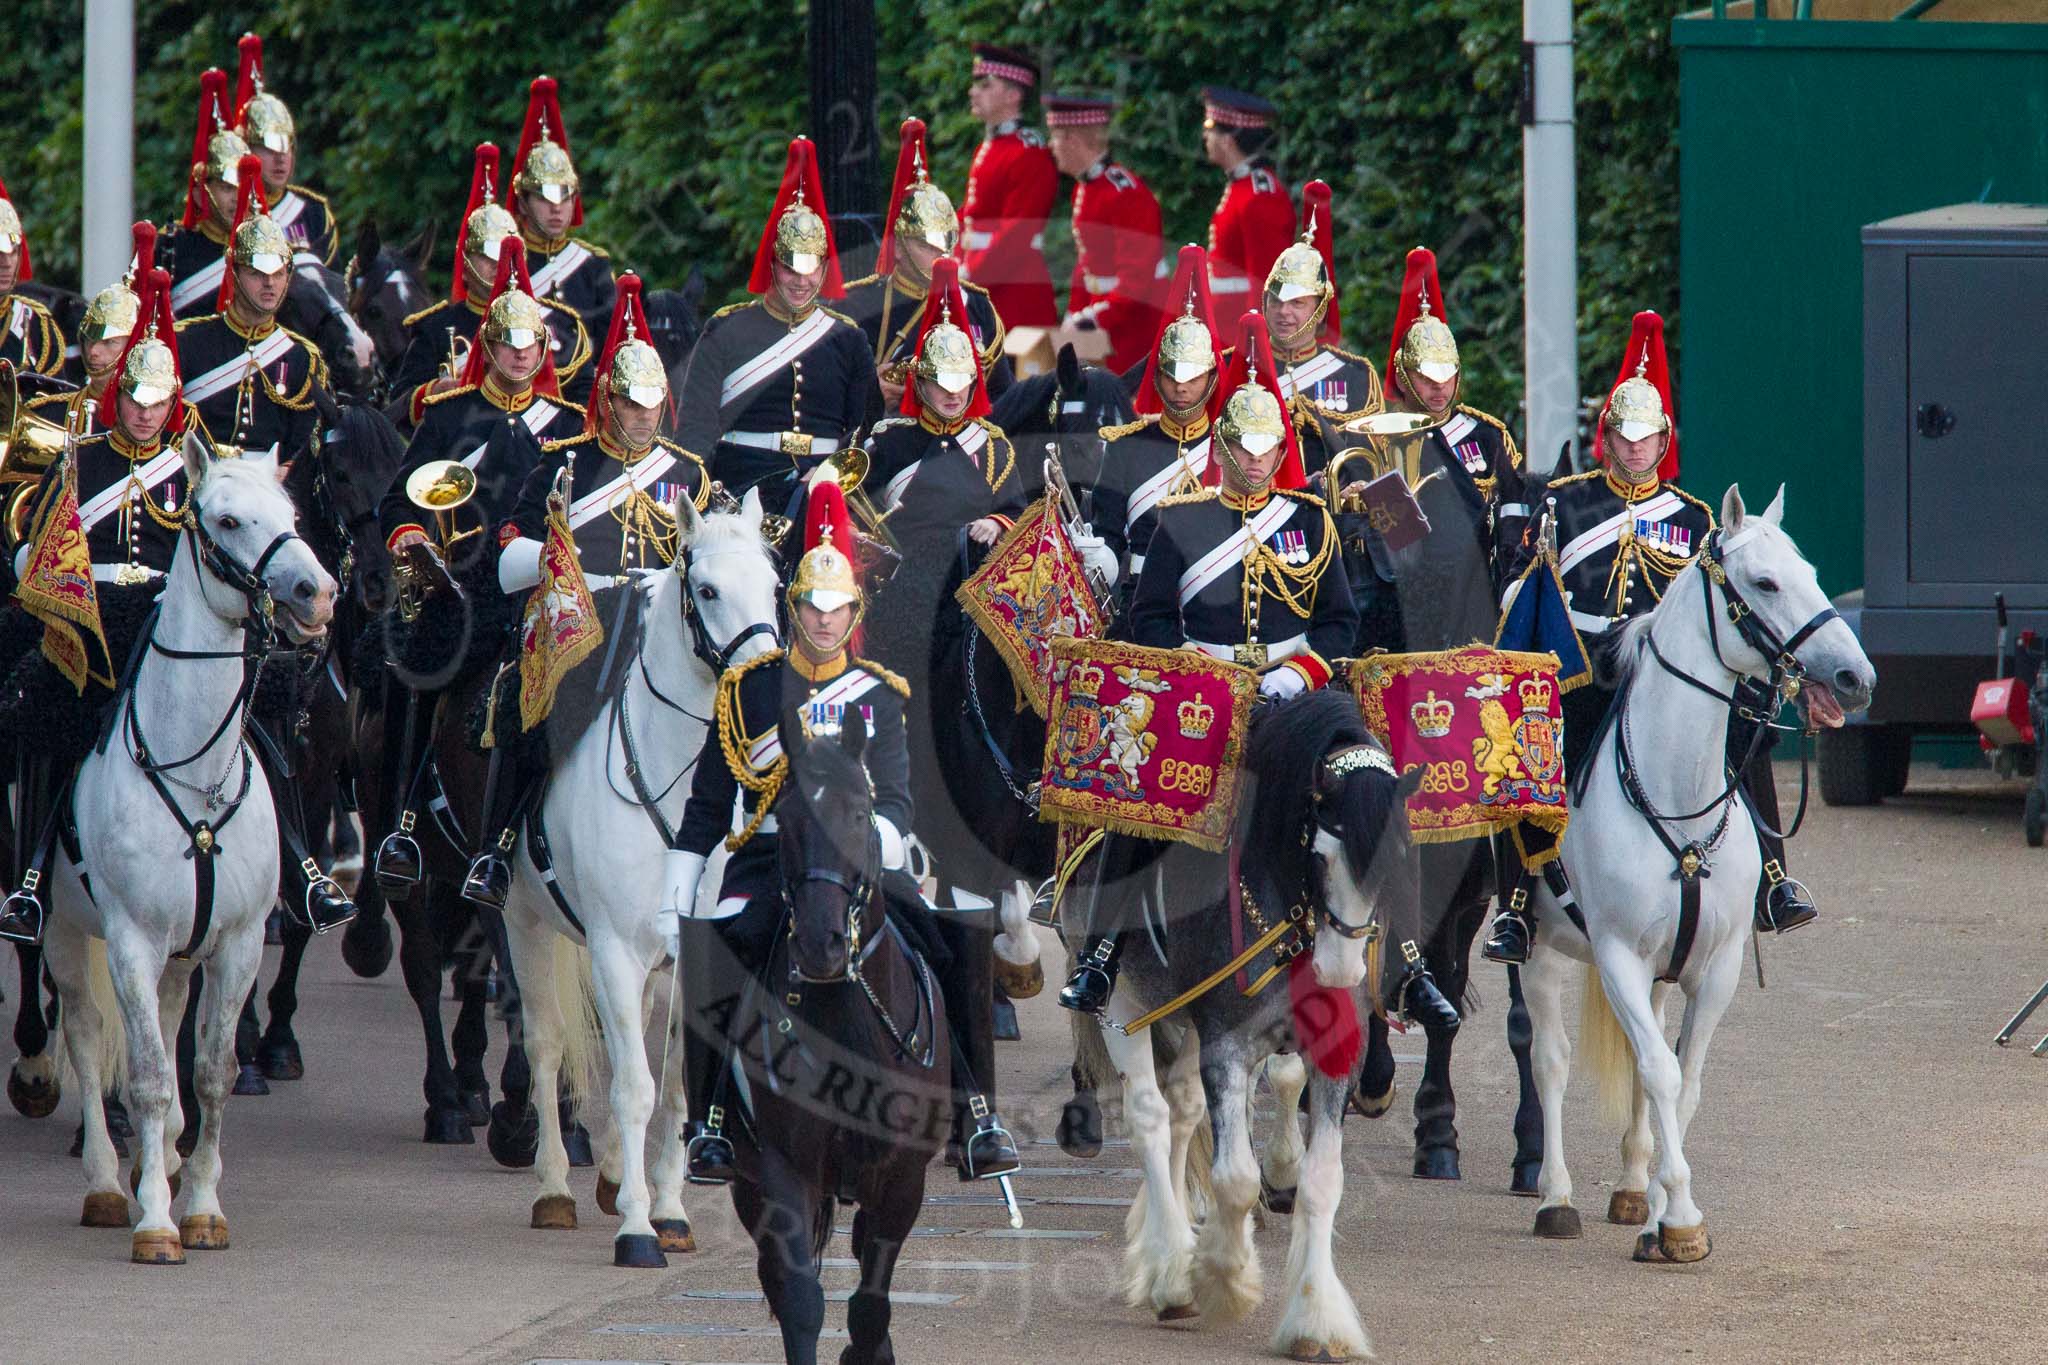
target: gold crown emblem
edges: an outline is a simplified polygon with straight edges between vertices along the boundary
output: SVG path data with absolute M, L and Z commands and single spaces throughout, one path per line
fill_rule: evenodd
M 1538 674 L 1526 679 L 1519 684 L 1518 691 L 1524 711 L 1546 712 L 1550 710 L 1555 698 L 1555 685 L 1552 679 L 1546 675 Z
M 1186 738 L 1199 740 L 1206 738 L 1215 720 L 1216 712 L 1214 707 L 1205 701 L 1197 699 L 1180 702 L 1177 710 L 1179 733 Z
M 1429 739 L 1441 739 L 1450 732 L 1455 716 L 1455 707 L 1453 701 L 1438 698 L 1432 689 L 1426 695 L 1425 699 L 1412 705 L 1410 709 L 1411 719 L 1418 734 Z
M 1093 662 L 1081 664 L 1073 669 L 1070 675 L 1069 687 L 1070 695 L 1077 698 L 1096 699 L 1108 676 L 1102 666 Z

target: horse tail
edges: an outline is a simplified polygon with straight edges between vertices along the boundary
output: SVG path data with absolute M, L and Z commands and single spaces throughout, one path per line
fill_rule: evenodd
M 563 935 L 554 935 L 552 945 L 554 1002 L 559 1016 L 562 1056 L 558 1090 L 572 1101 L 572 1110 L 579 1111 L 584 1101 L 594 1095 L 598 1079 L 598 1061 L 602 1054 L 602 1041 L 591 984 L 592 966 L 588 948 Z
M 106 943 L 100 938 L 89 938 L 85 978 L 88 993 L 101 1019 L 99 1058 L 100 1081 L 103 1093 L 112 1094 L 126 1088 L 128 1053 L 124 1022 L 111 974 Z M 54 1053 L 60 1088 L 75 1089 L 78 1078 L 73 1073 L 63 1034 L 69 1026 L 69 1016 L 60 1010 L 58 1028 L 49 1045 Z
M 1109 1055 L 1101 1033 L 1102 1026 L 1093 1016 L 1067 1011 L 1074 1047 L 1073 1074 L 1077 1090 L 1095 1091 L 1118 1075 L 1115 1065 Z
M 1584 1062 L 1596 1080 L 1599 1112 L 1602 1120 L 1614 1126 L 1624 1126 L 1630 1121 L 1636 1078 L 1636 1061 L 1632 1046 L 1607 997 L 1596 965 L 1586 964 L 1579 1035 Z

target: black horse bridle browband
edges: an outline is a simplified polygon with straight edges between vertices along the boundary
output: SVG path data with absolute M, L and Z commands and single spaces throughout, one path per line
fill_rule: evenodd
M 700 613 L 696 608 L 690 578 L 695 562 L 694 550 L 685 546 L 680 564 L 683 590 L 682 614 L 691 637 L 693 652 L 712 670 L 714 677 L 721 677 L 731 666 L 731 659 L 746 642 L 761 634 L 774 640 L 778 637 L 773 623 L 755 621 L 739 631 L 721 648 L 713 642 Z
M 1360 771 L 1369 770 L 1381 772 L 1393 779 L 1399 776 L 1389 755 L 1372 744 L 1356 744 L 1326 757 L 1321 764 L 1323 771 L 1330 777 L 1342 779 Z M 1316 908 L 1323 923 L 1342 937 L 1353 941 L 1368 937 L 1378 927 L 1371 920 L 1362 925 L 1352 925 L 1338 918 L 1331 909 L 1326 886 L 1315 885 Z M 1319 829 L 1323 828 L 1318 813 L 1322 807 L 1319 794 L 1311 803 L 1311 822 Z M 1311 860 L 1311 878 L 1320 881 L 1315 862 Z

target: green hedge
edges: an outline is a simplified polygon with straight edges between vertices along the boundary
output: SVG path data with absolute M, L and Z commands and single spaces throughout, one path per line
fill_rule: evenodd
M 671 0 L 515 0 L 491 9 L 445 0 L 392 5 L 299 0 L 258 5 L 155 4 L 138 7 L 137 196 L 142 212 L 175 214 L 192 134 L 197 72 L 210 62 L 232 70 L 235 36 L 248 27 L 263 32 L 275 87 L 293 106 L 305 150 L 302 177 L 332 197 L 347 229 L 373 216 L 390 239 L 432 224 L 440 234 L 432 278 L 442 280 L 474 141 L 490 135 L 512 152 L 529 75 L 543 69 L 560 78 L 577 159 L 591 192 L 588 234 L 662 285 L 701 265 L 716 300 L 740 291 L 788 137 L 805 129 L 804 6 L 796 0 L 681 9 Z M 1268 93 L 1283 109 L 1282 168 L 1293 184 L 1320 173 L 1336 190 L 1338 265 L 1350 343 L 1383 358 L 1403 253 L 1417 243 L 1437 249 L 1475 403 L 1514 418 L 1520 386 L 1520 10 L 1499 0 L 1408 0 L 1408 4 L 1311 7 L 1271 0 L 1161 0 L 1123 11 L 1034 0 L 881 3 L 881 163 L 893 162 L 895 122 L 913 112 L 932 122 L 935 178 L 958 191 L 979 133 L 965 107 L 969 39 L 992 34 L 1041 52 L 1057 86 L 1114 91 L 1126 101 L 1117 126 L 1117 151 L 1162 197 L 1170 241 L 1203 240 L 1220 181 L 1200 155 L 1198 88 L 1211 79 Z M 1666 38 L 1674 0 L 1582 0 L 1577 4 L 1582 350 L 1587 392 L 1610 383 L 1631 312 L 1649 305 L 1676 317 L 1676 61 Z M 17 79 L 0 83 L 0 116 L 12 133 L 0 169 L 32 228 L 40 273 L 55 282 L 76 281 L 82 39 L 77 0 L 16 0 Z M 1063 212 L 1047 237 L 1058 280 L 1071 256 Z

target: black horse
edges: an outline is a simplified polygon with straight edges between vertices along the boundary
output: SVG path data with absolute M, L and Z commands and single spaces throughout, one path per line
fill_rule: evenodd
M 402 246 L 384 243 L 375 221 L 364 224 L 344 273 L 348 310 L 370 337 L 376 351 L 380 378 L 387 376 L 399 365 L 409 339 L 404 319 L 431 306 L 436 301 L 423 282 L 423 263 L 431 256 L 436 231 L 431 224 L 410 243 Z M 373 396 L 373 401 L 383 398 L 381 392 Z
M 380 377 L 379 360 L 371 337 L 352 315 L 348 306 L 349 295 L 343 276 L 325 265 L 310 261 L 293 264 L 284 302 L 278 313 L 279 323 L 311 341 L 327 365 L 333 391 L 347 399 L 366 399 L 371 395 Z
M 790 771 L 776 806 L 787 925 L 763 972 L 722 1009 L 746 1087 L 734 1131 L 739 1177 L 731 1188 L 735 1210 L 756 1243 L 759 1279 L 791 1365 L 814 1365 L 824 1312 L 820 1265 L 839 1201 L 857 1204 L 851 1240 L 862 1274 L 848 1307 L 849 1343 L 841 1365 L 891 1362 L 889 1290 L 896 1262 L 922 1208 L 927 1167 L 952 1126 L 951 1043 L 943 995 L 932 972 L 885 910 L 879 849 L 864 758 L 866 727 L 846 725 L 838 738 L 807 739 L 784 727 Z

